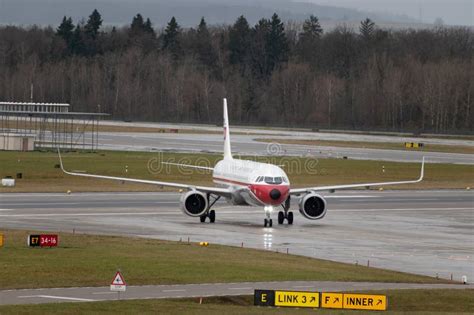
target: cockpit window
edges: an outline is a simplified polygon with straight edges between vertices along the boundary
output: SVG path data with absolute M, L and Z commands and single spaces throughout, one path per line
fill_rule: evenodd
M 270 184 L 281 184 L 283 182 L 282 177 L 265 177 L 265 183 Z

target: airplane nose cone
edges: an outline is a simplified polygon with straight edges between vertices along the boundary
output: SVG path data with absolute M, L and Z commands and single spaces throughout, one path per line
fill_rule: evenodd
M 281 196 L 281 192 L 279 191 L 280 190 L 274 189 L 270 191 L 270 195 L 271 199 L 276 200 L 278 200 Z

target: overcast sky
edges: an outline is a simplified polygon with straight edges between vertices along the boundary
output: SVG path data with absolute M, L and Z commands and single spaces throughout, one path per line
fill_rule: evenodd
M 291 18 L 300 18 L 314 12 L 303 11 L 307 6 L 295 5 L 290 5 L 291 2 L 309 2 L 331 6 L 336 6 L 361 10 L 364 17 L 367 12 L 380 13 L 390 13 L 387 15 L 377 15 L 383 19 L 414 22 L 410 19 L 393 19 L 393 15 L 403 15 L 424 23 L 433 23 L 437 18 L 441 18 L 446 25 L 461 25 L 474 26 L 474 0 L 0 0 L 0 24 L 29 24 L 50 25 L 56 23 L 63 15 L 71 15 L 76 19 L 87 16 L 94 7 L 98 8 L 108 22 L 119 24 L 128 23 L 131 16 L 139 12 L 151 17 L 157 25 L 162 25 L 172 15 L 178 15 L 182 25 L 195 25 L 197 16 L 204 16 L 212 23 L 233 23 L 237 15 L 244 14 L 253 21 L 275 10 L 283 11 L 287 9 L 292 14 Z M 326 10 L 322 7 L 320 14 L 330 18 L 343 18 L 341 10 Z M 181 6 L 185 2 L 191 10 L 183 10 Z M 214 10 L 210 10 L 209 3 L 214 4 Z M 317 8 L 314 13 L 318 15 Z
M 467 25 L 474 26 L 474 0 L 293 0 L 298 1 L 312 2 L 320 4 L 334 5 L 370 11 L 387 12 L 397 14 L 405 14 L 417 19 L 421 16 L 423 22 L 428 23 L 432 23 L 438 17 L 442 18 L 446 24 L 459 25 Z
M 396 14 L 405 14 L 418 19 L 421 15 L 423 22 L 428 23 L 432 23 L 438 17 L 442 18 L 446 24 L 459 25 L 467 25 L 474 26 L 474 0 L 294 0 L 297 1 L 314 2 L 314 3 L 340 6 L 359 9 L 369 11 L 388 12 Z

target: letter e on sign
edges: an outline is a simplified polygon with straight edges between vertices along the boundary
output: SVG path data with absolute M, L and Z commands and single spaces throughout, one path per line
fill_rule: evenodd
M 254 305 L 259 306 L 274 306 L 275 300 L 275 294 L 273 290 L 255 290 L 254 293 Z

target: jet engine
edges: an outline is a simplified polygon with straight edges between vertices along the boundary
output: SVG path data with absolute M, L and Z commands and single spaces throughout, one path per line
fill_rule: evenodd
M 319 195 L 315 193 L 308 193 L 301 198 L 299 202 L 299 210 L 302 215 L 308 219 L 312 220 L 316 220 L 321 219 L 325 216 L 327 210 L 326 203 L 325 199 Z
M 187 215 L 193 217 L 198 217 L 204 214 L 208 208 L 208 199 L 205 193 L 194 191 L 189 191 L 189 192 L 182 194 L 180 204 L 181 202 L 181 210 Z

